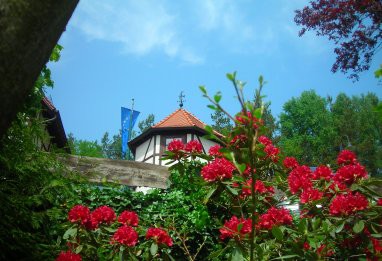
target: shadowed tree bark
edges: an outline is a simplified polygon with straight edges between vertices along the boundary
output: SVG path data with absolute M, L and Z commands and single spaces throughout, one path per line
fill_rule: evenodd
M 21 108 L 28 94 L 30 93 L 39 74 L 44 65 L 48 62 L 51 52 L 58 41 L 79 0 L 0 0 L 0 136 L 1 138 Z

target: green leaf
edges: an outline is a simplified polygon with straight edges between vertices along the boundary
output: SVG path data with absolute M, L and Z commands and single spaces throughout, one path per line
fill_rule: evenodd
M 77 235 L 77 228 L 70 228 L 64 233 L 63 238 L 64 239 L 68 239 L 70 237 L 76 237 Z
M 345 222 L 343 222 L 338 226 L 336 228 L 336 233 L 340 233 L 343 229 L 345 224 Z
M 219 103 L 222 97 L 221 93 L 219 92 L 214 95 L 214 99 L 216 103 Z
M 356 233 L 359 233 L 363 231 L 364 227 L 364 225 L 365 225 L 363 220 L 358 221 L 353 227 L 353 231 Z
M 227 73 L 226 76 L 230 81 L 234 81 L 235 79 L 235 73 L 231 74 L 232 73 Z
M 117 229 L 115 229 L 108 227 L 102 227 L 107 231 L 112 233 L 116 232 Z
M 239 248 L 235 248 L 232 253 L 231 257 L 231 261 L 240 261 L 244 260 L 243 254 L 242 253 L 240 249 Z
M 238 191 L 233 188 L 229 185 L 224 186 L 226 187 L 229 192 L 236 196 L 238 195 Z
M 307 230 L 308 220 L 306 218 L 302 218 L 304 219 L 301 219 L 299 224 L 298 226 L 298 230 L 300 233 L 307 234 Z
M 207 93 L 205 86 L 201 85 L 200 87 L 199 85 L 199 89 L 203 92 L 202 93 L 206 95 Z
M 83 247 L 83 245 L 80 245 L 76 247 L 75 252 L 77 254 L 78 254 L 82 251 Z
M 213 105 L 207 105 L 207 107 L 213 110 L 217 110 L 217 107 Z
M 288 259 L 298 257 L 300 256 L 294 254 L 292 255 L 287 255 L 279 257 L 272 259 L 270 260 L 278 260 L 283 259 L 281 260 L 285 259 Z
M 203 203 L 206 204 L 207 204 L 211 196 L 213 195 L 217 188 L 218 187 L 215 186 L 211 187 L 211 188 L 205 197 Z
M 274 226 L 272 229 L 272 233 L 275 238 L 280 241 L 282 241 L 283 237 L 283 233 L 279 227 L 278 226 Z
M 157 253 L 158 249 L 158 245 L 156 243 L 152 243 L 151 247 L 150 248 L 150 252 L 152 256 L 155 256 Z

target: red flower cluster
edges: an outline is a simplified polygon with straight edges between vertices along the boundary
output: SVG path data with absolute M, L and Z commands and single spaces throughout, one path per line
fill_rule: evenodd
M 313 175 L 312 179 L 316 180 L 323 179 L 327 180 L 328 182 L 331 179 L 333 174 L 331 169 L 327 166 L 321 165 L 320 167 L 319 165 L 313 173 Z
M 97 208 L 91 213 L 91 218 L 98 224 L 102 223 L 111 224 L 116 219 L 116 215 L 113 209 L 107 206 L 101 206 Z
M 264 151 L 267 155 L 267 157 L 271 159 L 272 161 L 277 162 L 278 158 L 279 150 L 277 147 L 273 146 L 272 142 L 268 137 L 264 136 L 260 136 L 258 139 L 259 142 L 265 146 Z
M 221 152 L 219 151 L 222 147 L 220 145 L 217 145 L 210 147 L 209 152 L 208 152 L 210 156 L 217 157 L 221 157 L 223 156 Z
M 267 212 L 263 214 L 259 217 L 259 221 L 256 227 L 259 229 L 264 229 L 269 230 L 273 228 L 273 226 L 284 225 L 288 225 L 292 224 L 292 220 L 293 220 L 289 210 L 282 208 L 278 209 L 274 207 L 271 207 Z
M 85 225 L 90 221 L 90 209 L 86 206 L 80 205 L 76 205 L 69 211 L 68 215 L 68 219 L 71 223 L 75 223 L 79 222 L 80 224 Z
M 304 190 L 312 187 L 311 176 L 312 178 L 312 172 L 310 168 L 304 165 L 303 166 L 299 166 L 292 170 L 288 178 L 288 182 L 290 190 L 293 194 L 295 194 L 302 190 Z
M 238 135 L 234 136 L 230 142 L 229 143 L 230 146 L 232 146 L 237 149 L 241 147 L 242 146 L 244 146 L 247 141 L 247 137 L 243 134 Z
M 346 165 L 341 167 L 337 170 L 336 174 L 333 179 L 335 181 L 349 185 L 353 184 L 356 181 L 360 179 L 368 177 L 367 176 L 367 172 L 364 166 L 363 166 L 358 163 L 357 163 L 353 165 Z
M 226 221 L 225 222 L 223 227 L 219 230 L 221 234 L 219 239 L 223 240 L 227 238 L 235 238 L 240 240 L 242 238 L 249 234 L 251 231 L 252 222 L 250 218 L 246 219 L 242 218 L 238 219 L 236 216 L 232 216 L 230 220 Z M 240 231 L 239 229 L 239 224 L 241 227 Z
M 308 189 L 304 189 L 300 196 L 300 202 L 304 204 L 304 203 L 308 203 L 313 201 L 321 199 L 323 197 L 323 193 L 316 189 L 312 188 L 306 188 Z
M 81 261 L 82 259 L 80 255 L 78 254 L 76 254 L 70 251 L 64 252 L 62 251 L 56 259 L 56 261 Z
M 299 166 L 299 165 L 297 161 L 294 157 L 286 157 L 283 162 L 284 167 L 288 169 L 293 169 Z
M 153 227 L 149 228 L 146 234 L 146 239 L 152 239 L 158 244 L 163 244 L 168 246 L 171 247 L 173 243 L 171 238 L 166 231 L 163 230 L 159 228 L 151 228 Z
M 377 201 L 377 206 L 382 206 L 382 198 L 379 198 Z
M 231 162 L 224 158 L 217 158 L 211 162 L 204 166 L 201 171 L 201 174 L 204 180 L 211 182 L 224 179 L 232 178 L 232 173 L 235 169 L 235 167 Z
M 117 242 L 123 245 L 125 245 L 131 247 L 136 245 L 138 241 L 138 234 L 133 228 L 129 226 L 124 225 L 120 227 L 119 227 L 113 236 L 111 240 L 112 245 L 113 244 Z
M 201 153 L 203 148 L 201 143 L 199 141 L 195 140 L 192 140 L 188 142 L 185 146 L 185 150 L 190 153 Z
M 139 217 L 138 216 L 135 212 L 131 211 L 123 211 L 118 218 L 118 222 L 128 226 L 138 226 L 139 221 Z
M 261 119 L 256 118 L 255 116 L 251 114 L 252 113 L 248 111 L 246 112 L 242 112 L 235 117 L 237 122 L 240 124 L 245 125 L 250 124 L 248 123 L 252 122 L 252 126 L 255 130 L 256 129 L 263 123 Z
M 255 187 L 255 192 L 257 192 L 261 194 L 269 193 L 272 194 L 274 193 L 274 188 L 271 186 L 265 186 L 264 183 L 260 180 L 256 180 Z M 243 185 L 242 189 L 241 196 L 244 197 L 251 195 L 251 189 L 252 179 L 250 179 Z
M 368 208 L 369 204 L 367 198 L 363 195 L 357 192 L 358 193 L 352 194 L 353 193 L 342 194 L 335 197 L 332 201 L 329 207 L 329 211 L 331 215 L 336 216 L 348 215 L 358 211 L 364 210 L 364 209 Z
M 338 156 L 337 159 L 337 164 L 339 165 L 343 165 L 356 164 L 357 162 L 356 156 L 352 151 L 346 150 L 342 150 Z
M 184 146 L 185 146 L 182 141 L 178 139 L 175 139 L 173 140 L 169 143 L 167 149 L 169 149 L 167 150 L 176 154 L 183 150 L 184 150 Z

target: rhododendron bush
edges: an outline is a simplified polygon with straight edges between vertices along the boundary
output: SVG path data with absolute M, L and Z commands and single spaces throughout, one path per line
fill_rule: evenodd
M 245 101 L 243 93 L 244 84 L 236 79 L 236 74 L 227 74 L 233 84 L 242 110 L 232 117 L 220 106 L 221 93 L 210 97 L 204 87 L 200 87 L 203 94 L 211 103 L 210 108 L 222 111 L 236 123 L 230 135 L 220 135 L 210 128 L 206 128 L 208 138 L 216 140 L 219 145 L 211 147 L 207 155 L 203 154 L 202 146 L 196 140 L 184 145 L 180 140 L 171 141 L 164 159 L 169 161 L 172 183 L 166 194 L 177 193 L 172 199 L 188 204 L 184 199 L 183 195 L 193 195 L 190 210 L 198 216 L 189 223 L 190 213 L 174 209 L 174 213 L 164 212 L 159 216 L 154 212 L 141 224 L 139 214 L 127 209 L 118 215 L 109 206 L 101 206 L 92 211 L 85 205 L 76 205 L 69 211 L 68 218 L 71 225 L 64 237 L 70 243 L 57 259 L 70 255 L 76 261 L 77 255 L 89 257 L 89 252 L 106 259 L 121 257 L 146 260 L 157 259 L 170 260 L 176 251 L 176 259 L 189 260 L 321 260 L 325 259 L 378 260 L 382 259 L 382 198 L 375 190 L 382 185 L 381 180 L 369 177 L 367 171 L 352 151 L 340 150 L 335 167 L 323 164 L 315 167 L 300 165 L 295 158 L 284 156 L 270 138 L 265 136 L 266 130 L 262 118 L 263 109 L 261 93 L 263 78 L 259 78 L 260 87 L 253 101 Z M 184 251 L 182 257 L 176 249 Z M 298 206 L 298 210 L 292 210 L 293 206 Z M 156 222 L 150 225 L 150 218 Z

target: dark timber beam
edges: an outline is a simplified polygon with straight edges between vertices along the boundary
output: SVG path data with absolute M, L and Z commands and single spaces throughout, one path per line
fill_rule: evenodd
M 58 41 L 68 22 L 79 0 L 0 0 L 0 136 L 1 138 L 21 108 L 28 94 L 30 93 L 39 74 L 44 65 L 48 62 L 51 52 Z

